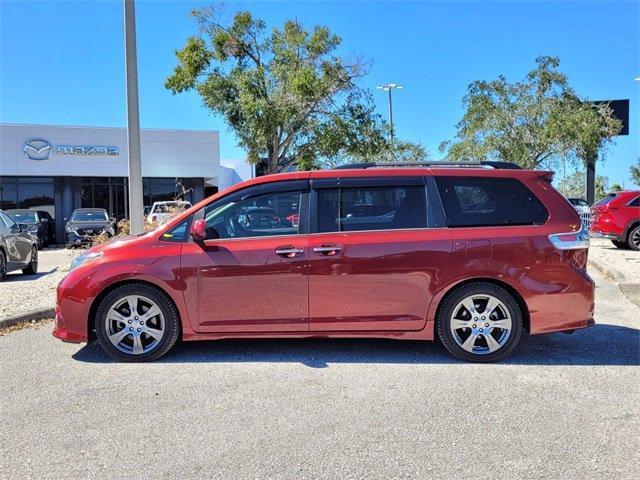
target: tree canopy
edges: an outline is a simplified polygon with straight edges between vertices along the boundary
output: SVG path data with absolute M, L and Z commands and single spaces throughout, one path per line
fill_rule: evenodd
M 388 138 L 386 122 L 375 112 L 370 94 L 358 86 L 358 82 L 368 71 L 368 63 L 357 57 L 348 59 L 336 54 L 342 40 L 323 25 L 307 29 L 295 20 L 287 20 L 283 26 L 268 30 L 266 23 L 246 11 L 237 12 L 231 22 L 222 22 L 219 8 L 210 7 L 191 11 L 200 26 L 200 34 L 189 38 L 184 47 L 176 52 L 178 63 L 173 72 L 166 80 L 165 86 L 174 93 L 194 90 L 198 92 L 205 106 L 222 117 L 237 136 L 239 146 L 247 150 L 250 162 L 266 161 L 268 174 L 284 170 L 294 165 L 311 169 L 319 163 L 337 163 L 344 159 L 369 159 L 393 156 L 415 160 L 427 156 L 424 147 L 406 142 L 393 142 Z
M 558 70 L 559 58 L 543 56 L 536 59 L 536 68 L 529 72 L 521 82 L 509 83 L 503 75 L 492 81 L 476 81 L 472 83 L 463 99 L 465 113 L 458 124 L 455 140 L 441 143 L 441 150 L 447 153 L 448 159 L 493 160 L 511 161 L 525 168 L 552 168 L 566 158 L 575 166 L 585 161 L 597 159 L 599 151 L 621 130 L 621 122 L 612 116 L 612 111 L 608 105 L 590 103 L 579 97 L 569 85 L 566 76 Z
M 630 168 L 630 173 L 632 180 L 633 181 L 635 185 L 640 186 L 640 159 L 639 157 L 636 161 L 636 165 L 632 165 Z
M 557 188 L 565 197 L 572 198 L 586 198 L 586 180 L 584 171 L 575 170 L 564 179 L 560 178 Z M 595 196 L 596 200 L 603 198 L 609 192 L 609 188 L 608 184 L 609 180 L 607 176 L 597 175 L 595 182 Z

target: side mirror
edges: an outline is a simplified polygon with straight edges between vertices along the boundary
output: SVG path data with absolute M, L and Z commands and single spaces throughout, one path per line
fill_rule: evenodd
M 206 223 L 204 219 L 199 219 L 194 222 L 191 226 L 190 233 L 192 237 L 195 241 L 202 241 L 207 238 L 206 229 Z

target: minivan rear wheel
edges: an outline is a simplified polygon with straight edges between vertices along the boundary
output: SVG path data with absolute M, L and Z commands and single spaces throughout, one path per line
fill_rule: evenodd
M 142 362 L 158 359 L 171 349 L 179 336 L 180 322 L 176 308 L 164 292 L 148 284 L 132 283 L 118 287 L 105 296 L 100 303 L 95 318 L 95 327 L 98 340 L 105 352 L 116 360 L 128 362 Z
M 436 321 L 438 336 L 445 347 L 451 354 L 460 359 L 475 362 L 491 362 L 503 359 L 511 353 L 519 343 L 523 329 L 522 312 L 517 302 L 509 292 L 499 286 L 486 282 L 473 282 L 458 288 L 447 295 L 439 309 Z

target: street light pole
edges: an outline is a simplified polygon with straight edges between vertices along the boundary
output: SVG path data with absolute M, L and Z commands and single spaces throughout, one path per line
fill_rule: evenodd
M 140 130 L 138 96 L 137 63 L 135 17 L 135 7 L 134 0 L 124 0 L 125 42 L 126 74 L 127 118 L 128 150 L 128 172 L 130 235 L 136 235 L 144 232 L 142 178 L 141 163 Z
M 375 88 L 387 91 L 388 95 L 388 113 L 390 128 L 390 136 L 392 143 L 394 139 L 393 113 L 392 102 L 392 91 L 394 88 L 401 89 L 404 87 L 394 83 L 391 83 L 384 85 Z

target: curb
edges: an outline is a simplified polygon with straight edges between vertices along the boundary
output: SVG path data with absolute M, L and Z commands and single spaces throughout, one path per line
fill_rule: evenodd
M 54 315 L 54 308 L 47 308 L 45 307 L 6 317 L 0 319 L 0 329 L 7 328 L 22 322 L 26 322 L 34 320 L 38 320 L 46 318 L 52 318 Z
M 607 277 L 619 283 L 625 281 L 626 279 L 625 275 L 621 272 L 592 258 L 588 258 L 588 265 L 594 268 Z

